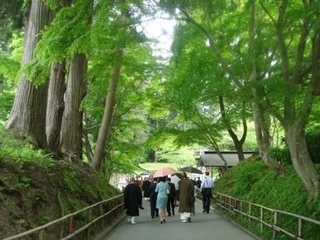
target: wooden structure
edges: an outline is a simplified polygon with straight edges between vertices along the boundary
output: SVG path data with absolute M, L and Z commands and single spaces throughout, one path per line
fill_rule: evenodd
M 198 166 L 205 167 L 224 167 L 225 165 L 224 161 L 223 161 L 216 151 L 202 151 L 198 160 Z M 227 163 L 228 167 L 232 167 L 237 165 L 239 162 L 238 156 L 236 151 L 223 151 L 221 152 Z M 244 157 L 247 158 L 253 155 L 255 153 L 253 152 L 244 152 Z

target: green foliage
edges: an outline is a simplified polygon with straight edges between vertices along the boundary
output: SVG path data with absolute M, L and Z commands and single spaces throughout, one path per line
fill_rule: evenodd
M 5 91 L 0 92 L 0 103 L 1 101 L 0 110 L 0 125 L 3 125 L 4 123 L 3 121 L 8 118 L 13 102 L 14 98 L 14 93 L 3 90 Z
M 269 150 L 270 156 L 275 160 L 282 163 L 287 164 L 292 164 L 291 159 L 290 152 L 287 146 L 283 148 L 277 147 L 270 149 Z
M 10 40 L 12 36 L 13 33 L 22 29 L 23 11 L 23 6 L 24 0 L 17 0 L 15 1 L 1 1 L 0 4 L 0 33 L 1 31 L 0 40 L 0 51 L 5 50 L 3 51 L 7 51 L 10 47 L 9 46 Z
M 319 157 L 320 149 L 320 129 L 318 128 L 319 129 L 315 129 L 312 131 L 308 131 L 306 134 L 306 140 L 308 151 L 313 162 L 316 163 L 320 163 L 320 155 Z
M 21 61 L 23 53 L 23 34 L 15 33 L 17 34 L 13 34 L 12 39 L 10 46 L 11 52 L 10 54 L 5 52 L 0 51 L 0 90 L 4 88 L 9 89 L 11 89 L 14 85 L 16 79 L 17 79 L 21 63 Z
M 12 82 L 14 82 L 20 67 L 20 63 L 14 60 L 6 54 L 0 52 L 0 74 L 1 84 L 2 86 L 5 81 L 8 84 L 12 85 Z
M 305 135 L 307 146 L 308 151 L 310 156 L 313 163 L 320 163 L 320 159 L 319 155 L 320 149 L 320 130 L 316 128 L 312 128 L 307 131 Z M 271 157 L 280 162 L 286 164 L 292 164 L 291 159 L 290 152 L 286 142 L 284 142 L 284 146 L 277 147 L 269 149 L 269 151 L 271 155 Z
M 319 209 L 320 199 L 314 203 L 307 203 L 308 195 L 301 181 L 291 166 L 286 166 L 286 174 L 283 176 L 278 176 L 270 170 L 267 167 L 260 159 L 249 159 L 241 162 L 240 164 L 228 171 L 215 182 L 215 192 L 221 192 L 236 197 L 236 198 L 259 204 L 264 206 L 301 215 L 315 219 L 319 219 L 320 215 L 320 211 Z M 296 226 L 297 220 L 293 220 L 293 218 L 286 218 L 281 215 L 279 218 L 279 224 L 284 228 L 296 232 Z M 315 239 L 310 236 L 316 236 L 318 233 L 318 228 L 314 226 L 306 225 L 304 229 L 305 235 L 304 237 L 308 239 Z M 272 215 L 265 214 L 266 221 L 271 221 Z M 270 239 L 269 233 L 265 233 L 262 239 Z M 282 236 L 278 239 L 288 239 Z M 259 212 L 256 213 L 259 217 Z M 320 170 L 319 166 L 316 167 Z M 248 223 L 242 222 L 244 224 Z
M 36 150 L 24 141 L 15 139 L 13 135 L 5 131 L 1 125 L 0 132 L 0 183 L 3 189 L 0 193 L 2 203 L 0 207 L 1 214 L 7 218 L 5 227 L 9 229 L 6 235 L 12 235 L 25 231 L 61 217 L 61 214 L 67 214 L 75 211 L 92 204 L 119 194 L 118 190 L 109 185 L 105 177 L 96 173 L 91 167 L 84 164 L 80 166 L 62 160 L 56 161 L 45 155 L 42 151 Z M 77 220 L 77 224 L 85 224 L 86 215 L 82 218 Z M 0 228 L 0 235 L 3 236 L 2 228 Z
M 0 158 L 6 161 L 10 161 L 14 160 L 14 163 L 21 168 L 28 163 L 48 165 L 52 164 L 54 160 L 43 150 L 39 149 L 36 149 L 30 144 L 25 141 L 15 138 L 13 134 L 5 130 L 3 126 L 0 123 Z

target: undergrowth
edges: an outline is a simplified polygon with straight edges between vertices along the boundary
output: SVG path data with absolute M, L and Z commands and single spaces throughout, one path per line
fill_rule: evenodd
M 73 163 L 62 160 L 55 160 L 48 154 L 41 150 L 37 150 L 31 145 L 25 141 L 17 139 L 3 128 L 0 123 L 0 222 L 0 239 L 23 232 L 59 218 L 67 214 L 114 196 L 119 194 L 120 191 L 109 185 L 107 179 L 93 170 L 89 165 L 85 164 L 79 166 Z M 57 237 L 64 229 L 64 225 L 52 231 L 50 239 L 58 239 Z M 78 220 L 85 222 L 85 217 Z M 92 211 L 92 218 L 96 214 Z
M 318 220 L 320 219 L 320 199 L 312 203 L 307 202 L 308 196 L 307 192 L 300 179 L 295 172 L 292 166 L 286 166 L 286 174 L 283 176 L 276 175 L 273 171 L 269 170 L 265 163 L 260 159 L 249 159 L 242 162 L 237 166 L 231 169 L 216 181 L 214 191 L 226 194 L 242 200 L 262 205 L 266 207 L 293 213 Z M 279 225 L 285 229 L 289 230 L 296 234 L 298 230 L 298 223 L 297 219 L 280 215 L 279 218 Z M 315 240 L 320 240 L 320 227 L 313 224 L 304 224 L 304 239 Z M 265 227 L 262 235 L 260 236 L 264 239 L 272 239 L 272 231 L 266 231 L 267 227 Z M 266 212 L 263 218 L 273 224 L 273 215 Z M 260 225 L 251 224 L 251 230 L 259 235 L 259 230 Z M 248 226 L 248 219 L 243 217 L 238 219 L 240 223 Z M 260 216 L 260 209 L 253 210 L 252 213 L 259 218 Z M 276 239 L 293 239 L 282 235 L 278 234 Z M 320 173 L 320 164 L 317 168 Z

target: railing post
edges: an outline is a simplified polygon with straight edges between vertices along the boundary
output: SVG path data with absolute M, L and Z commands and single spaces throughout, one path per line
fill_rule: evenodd
M 260 205 L 260 231 L 261 235 L 263 232 L 263 228 L 264 224 L 262 222 L 264 218 L 264 212 L 262 207 Z
M 100 212 L 100 216 L 103 215 L 103 206 L 102 205 L 104 204 L 100 204 L 99 206 Z M 101 229 L 103 229 L 104 225 L 104 218 L 102 218 L 100 223 L 101 225 Z
M 303 219 L 299 218 L 298 221 L 298 237 L 303 238 Z
M 249 216 L 248 222 L 249 224 L 249 230 L 251 227 L 251 222 L 252 210 L 252 206 L 250 201 L 249 203 L 249 210 L 248 208 L 249 214 L 248 212 Z
M 92 212 L 91 207 L 87 212 L 87 224 L 90 222 L 91 218 L 91 210 Z M 88 227 L 86 231 L 86 239 L 89 240 L 90 238 L 90 227 Z
M 44 240 L 45 238 L 44 239 L 45 234 L 45 230 L 40 230 L 39 233 L 38 239 L 40 240 Z
M 74 216 L 70 216 L 67 221 L 67 235 L 69 235 L 73 232 L 74 224 Z
M 275 228 L 274 227 L 275 226 L 277 226 L 278 222 L 278 216 L 276 211 L 274 211 L 274 216 L 273 227 L 273 240 L 276 239 L 276 233 L 277 233 Z

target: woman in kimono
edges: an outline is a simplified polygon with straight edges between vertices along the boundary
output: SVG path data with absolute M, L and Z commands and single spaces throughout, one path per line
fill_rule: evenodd
M 157 197 L 156 208 L 159 209 L 159 213 L 160 221 L 161 224 L 167 221 L 165 221 L 166 210 L 168 198 L 168 193 L 170 189 L 169 185 L 165 182 L 166 177 L 161 177 L 159 178 L 159 182 L 157 185 L 155 190 L 157 193 Z

